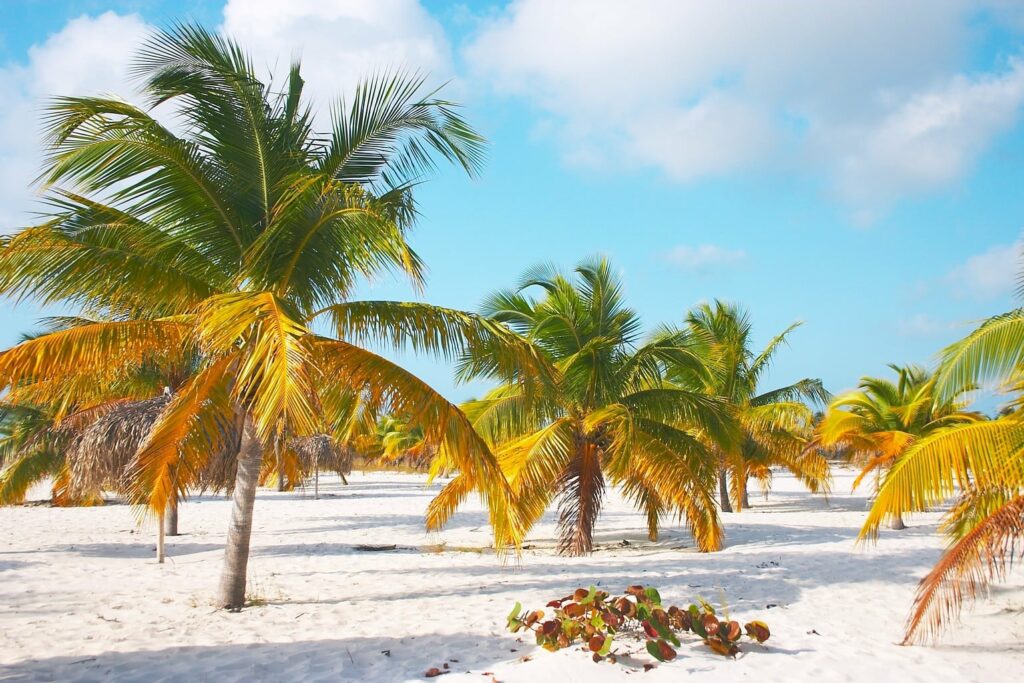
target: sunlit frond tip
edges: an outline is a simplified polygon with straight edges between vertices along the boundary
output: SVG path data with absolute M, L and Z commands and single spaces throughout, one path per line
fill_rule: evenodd
M 1024 496 L 1018 496 L 994 512 L 948 549 L 938 563 L 920 584 L 911 615 L 908 621 L 903 644 L 912 644 L 935 638 L 947 624 L 958 616 L 965 602 L 972 601 L 987 590 L 990 582 L 1004 580 L 1016 555 L 1024 558 L 1024 551 L 1017 541 L 1024 536 Z

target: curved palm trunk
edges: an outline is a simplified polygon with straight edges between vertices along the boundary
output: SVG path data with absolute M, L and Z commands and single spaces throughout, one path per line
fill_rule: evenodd
M 742 508 L 750 508 L 749 493 L 749 477 L 745 477 L 741 493 L 742 501 Z
M 896 514 L 890 521 L 889 527 L 893 530 L 903 530 L 907 528 L 905 524 L 903 519 L 902 514 Z
M 243 429 L 239 451 L 236 478 L 233 494 L 232 512 L 225 551 L 224 562 L 216 604 L 220 607 L 232 610 L 240 610 L 244 605 L 245 600 L 247 569 L 254 503 L 263 453 L 251 424 L 246 423 Z
M 601 467 L 601 453 L 598 445 L 580 434 L 577 439 L 575 456 L 562 474 L 558 483 L 559 495 L 559 536 L 558 553 L 571 556 L 580 556 L 592 552 L 594 528 L 601 509 L 605 484 Z

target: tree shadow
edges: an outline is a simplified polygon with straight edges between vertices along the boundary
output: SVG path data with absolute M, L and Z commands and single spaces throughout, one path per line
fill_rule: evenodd
M 119 543 L 81 543 L 65 545 L 50 545 L 33 549 L 31 553 L 71 553 L 86 557 L 145 559 L 153 557 L 155 552 L 155 543 L 147 539 L 137 539 L 131 542 Z M 168 557 L 182 556 L 224 549 L 223 543 L 179 543 L 174 541 L 173 537 L 168 539 L 166 548 Z
M 507 660 L 515 660 L 517 644 L 511 637 L 481 638 L 478 634 L 450 633 L 402 637 L 360 637 L 275 643 L 253 643 L 206 646 L 187 646 L 125 652 L 108 652 L 28 660 L 8 665 L 0 672 L 0 681 L 7 683 L 24 683 L 44 681 L 63 681 L 68 683 L 158 681 L 304 681 L 373 681 L 378 682 L 422 680 L 426 671 L 433 667 L 451 672 L 444 680 L 489 680 L 480 675 Z

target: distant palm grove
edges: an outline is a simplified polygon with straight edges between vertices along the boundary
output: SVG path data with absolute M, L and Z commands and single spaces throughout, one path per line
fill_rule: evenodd
M 685 524 L 699 550 L 712 553 L 725 545 L 722 516 L 751 506 L 751 488 L 768 496 L 774 471 L 787 470 L 814 494 L 830 492 L 832 463 L 852 461 L 874 488 L 861 538 L 904 527 L 904 515 L 950 503 L 942 527 L 951 545 L 922 583 L 906 630 L 907 643 L 936 635 L 967 601 L 1004 576 L 1024 531 L 1024 309 L 996 316 L 941 353 L 934 367 L 892 366 L 893 378 L 865 376 L 855 390 L 833 397 L 816 378 L 774 378 L 770 368 L 799 322 L 756 347 L 749 313 L 738 305 L 713 299 L 652 328 L 630 308 L 612 260 L 594 256 L 566 270 L 539 266 L 487 297 L 477 313 L 421 303 L 353 300 L 358 283 L 388 272 L 423 286 L 424 265 L 406 239 L 419 214 L 414 191 L 443 162 L 473 176 L 484 166 L 485 140 L 439 92 L 424 91 L 422 78 L 394 72 L 367 79 L 324 120 L 313 116 L 298 63 L 277 82 L 262 82 L 242 47 L 200 27 L 185 25 L 153 35 L 134 61 L 142 104 L 106 97 L 58 97 L 43 113 L 48 145 L 41 178 L 48 215 L 4 240 L 0 249 L 0 291 L 9 297 L 72 310 L 0 354 L 0 504 L 21 504 L 34 484 L 49 483 L 54 505 L 90 505 L 115 492 L 157 518 L 161 535 L 177 533 L 179 502 L 202 491 L 224 491 L 233 501 L 217 605 L 234 610 L 244 607 L 254 500 L 260 484 L 292 489 L 325 469 L 345 474 L 360 460 L 366 466 L 415 468 L 444 483 L 424 515 L 427 528 L 441 528 L 473 493 L 486 501 L 496 551 L 515 553 L 545 512 L 556 510 L 559 553 L 590 554 L 607 492 L 614 487 L 643 514 L 652 541 L 664 524 Z M 456 363 L 459 380 L 485 380 L 492 388 L 478 398 L 456 406 L 403 367 L 370 349 L 380 347 L 428 354 Z M 1011 397 L 997 419 L 968 410 L 971 391 L 995 382 Z

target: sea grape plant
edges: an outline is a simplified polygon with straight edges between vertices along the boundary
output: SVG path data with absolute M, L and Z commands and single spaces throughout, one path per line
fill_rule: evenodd
M 681 644 L 680 635 L 691 631 L 714 651 L 725 656 L 735 656 L 739 651 L 738 644 L 744 634 L 761 644 L 770 637 L 770 630 L 763 621 L 751 621 L 741 629 L 739 622 L 719 618 L 714 607 L 702 599 L 684 609 L 674 605 L 664 606 L 657 588 L 632 584 L 621 596 L 614 596 L 593 586 L 588 589 L 578 588 L 571 595 L 546 603 L 554 612 L 548 619 L 543 610 L 524 611 L 518 601 L 508 616 L 508 628 L 514 633 L 526 630 L 534 631 L 537 644 L 550 651 L 557 651 L 581 642 L 591 654 L 594 661 L 616 661 L 616 654 L 612 649 L 613 637 L 624 636 L 646 639 L 646 651 L 659 662 L 674 660 Z

